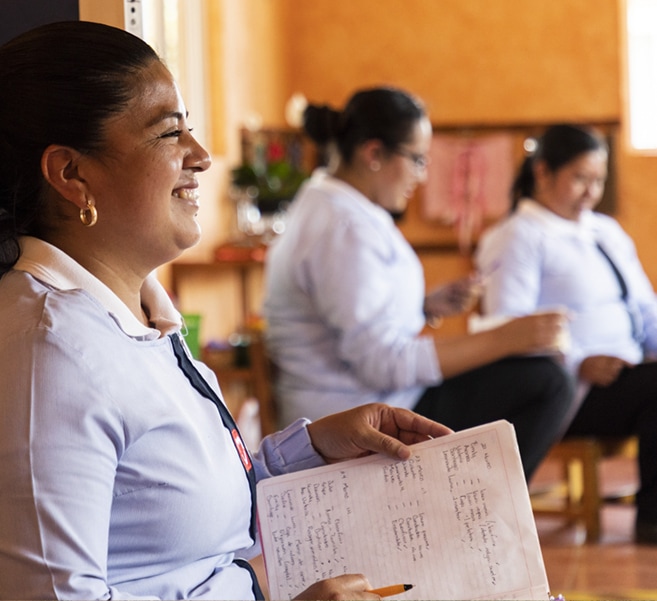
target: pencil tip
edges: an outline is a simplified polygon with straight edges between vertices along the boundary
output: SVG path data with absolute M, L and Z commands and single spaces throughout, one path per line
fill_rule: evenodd
M 404 584 L 404 591 L 407 591 L 413 588 L 414 585 L 410 584 Z

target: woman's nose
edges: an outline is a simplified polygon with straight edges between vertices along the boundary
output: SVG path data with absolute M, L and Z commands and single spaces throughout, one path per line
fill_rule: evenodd
M 428 175 L 428 170 L 426 166 L 421 169 L 416 170 L 416 178 L 419 184 L 423 184 L 426 183 Z
M 186 160 L 185 166 L 201 172 L 207 170 L 211 165 L 212 161 L 210 155 L 207 151 L 196 139 L 193 135 L 189 134 L 190 138 L 190 151 Z

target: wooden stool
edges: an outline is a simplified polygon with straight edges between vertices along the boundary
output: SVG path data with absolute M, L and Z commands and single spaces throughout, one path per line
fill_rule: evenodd
M 262 332 L 253 332 L 249 346 L 249 359 L 253 380 L 253 393 L 258 402 L 261 431 L 263 437 L 278 430 L 272 380 L 274 367 L 267 353 Z
M 552 515 L 563 516 L 569 521 L 582 521 L 585 527 L 587 543 L 599 540 L 601 530 L 600 523 L 600 511 L 604 502 L 611 499 L 601 497 L 598 469 L 600 461 L 604 458 L 619 456 L 636 458 L 638 451 L 638 440 L 634 436 L 620 438 L 592 437 L 568 438 L 554 445 L 544 460 L 559 463 L 562 481 L 555 500 L 555 489 L 538 493 L 532 495 L 532 505 L 535 515 Z M 628 498 L 627 492 L 613 499 Z

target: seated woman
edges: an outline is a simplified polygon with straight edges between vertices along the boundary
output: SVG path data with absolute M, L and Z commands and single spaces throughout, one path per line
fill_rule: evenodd
M 540 309 L 567 308 L 569 315 L 570 347 L 565 356 L 565 365 L 580 382 L 579 393 L 564 427 L 569 435 L 639 435 L 641 487 L 637 495 L 636 541 L 657 544 L 657 371 L 657 363 L 646 361 L 657 355 L 657 301 L 651 285 L 639 261 L 633 242 L 613 218 L 592 211 L 602 197 L 607 174 L 608 152 L 604 139 L 592 129 L 565 123 L 548 128 L 540 139 L 535 153 L 523 164 L 514 188 L 515 208 L 511 216 L 487 232 L 480 243 L 476 259 L 478 266 L 484 270 L 494 266 L 481 301 L 484 314 L 512 316 L 528 315 Z
M 211 371 L 200 362 L 193 362 L 181 334 L 181 318 L 152 272 L 200 240 L 198 176 L 210 166 L 209 155 L 192 136 L 181 95 L 169 71 L 145 42 L 125 31 L 90 22 L 77 21 L 43 26 L 16 38 L 0 48 L 0 266 L 0 596 L 4 599 L 264 599 L 247 559 L 258 552 L 254 494 L 257 479 L 376 452 L 408 459 L 412 443 L 448 433 L 449 429 L 406 410 L 370 405 L 310 423 L 303 419 L 264 440 L 256 456 L 248 455 Z M 378 599 L 364 575 L 347 574 L 313 583 L 298 596 L 307 599 Z
M 530 475 L 555 439 L 572 396 L 571 380 L 550 357 L 522 357 L 518 355 L 547 353 L 553 346 L 563 318 L 556 313 L 520 318 L 491 331 L 448 338 L 421 334 L 428 316 L 435 317 L 434 299 L 426 299 L 423 271 L 419 260 L 395 224 L 392 215 L 402 213 L 417 185 L 424 180 L 432 128 L 422 104 L 404 91 L 384 87 L 357 91 L 341 112 L 325 106 L 308 106 L 304 114 L 306 132 L 317 144 L 334 149 L 329 169 L 316 171 L 291 204 L 285 233 L 276 240 L 267 255 L 264 313 L 268 323 L 268 350 L 279 370 L 275 393 L 284 425 L 304 415 L 316 418 L 336 410 L 376 401 L 414 409 L 457 430 L 505 417 L 515 426 L 526 475 Z

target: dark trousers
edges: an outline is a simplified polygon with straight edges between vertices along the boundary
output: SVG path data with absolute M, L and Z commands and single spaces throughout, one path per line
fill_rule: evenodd
M 637 519 L 657 524 L 657 363 L 644 363 L 631 368 L 625 368 L 614 383 L 607 387 L 592 387 L 582 404 L 568 430 L 565 436 L 583 436 L 587 435 L 616 436 L 637 435 L 639 440 L 639 468 L 641 487 L 636 496 L 637 512 Z
M 574 395 L 574 382 L 563 368 L 550 358 L 532 357 L 514 357 L 499 361 L 446 380 L 440 385 L 427 389 L 416 405 L 415 411 L 450 427 L 455 430 L 460 430 L 500 419 L 505 419 L 514 424 L 525 475 L 528 480 L 553 443 L 558 439 L 565 417 Z

